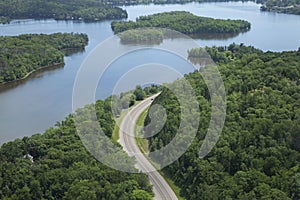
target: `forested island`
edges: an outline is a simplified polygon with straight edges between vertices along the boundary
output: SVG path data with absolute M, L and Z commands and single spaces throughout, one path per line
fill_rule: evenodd
M 286 1 L 278 0 L 267 0 L 263 6 L 261 8 L 262 11 L 272 11 L 282 13 L 293 14 L 300 15 L 300 0 L 284 0 Z
M 82 51 L 88 43 L 88 38 L 86 34 L 62 33 L 56 33 L 51 35 L 41 34 L 27 34 L 16 36 L 0 36 L 0 44 L 1 48 L 0 55 L 0 85 L 6 83 L 17 80 L 23 79 L 35 70 L 57 65 L 64 64 L 64 60 L 65 50 L 70 49 Z
M 13 19 L 46 19 L 53 18 L 57 20 L 80 20 L 88 22 L 91 21 L 99 21 L 107 19 L 118 19 L 127 18 L 127 12 L 117 7 L 110 6 L 99 1 L 93 0 L 75 0 L 71 1 L 67 0 L 62 0 L 58 1 L 54 0 L 25 0 L 27 1 L 19 0 L 0 0 L 0 22 L 6 23 Z
M 174 11 L 170 12 L 167 12 L 144 16 L 137 18 L 136 22 L 132 21 L 123 21 L 119 22 L 115 21 L 111 24 L 113 30 L 115 34 L 132 29 L 143 28 L 155 27 L 160 28 L 165 28 L 177 31 L 186 34 L 193 35 L 209 33 L 214 34 L 218 33 L 222 34 L 227 33 L 239 33 L 244 32 L 250 30 L 251 25 L 249 22 L 242 20 L 230 20 L 216 19 L 205 17 L 200 17 L 193 14 L 189 12 L 183 11 Z
M 222 134 L 213 150 L 205 158 L 199 158 L 198 153 L 206 135 L 211 112 L 210 97 L 208 89 L 199 72 L 192 73 L 185 76 L 195 91 L 200 107 L 200 125 L 196 138 L 186 153 L 171 165 L 163 169 L 164 174 L 168 175 L 181 190 L 181 195 L 186 199 L 192 200 L 207 199 L 276 199 L 280 200 L 287 199 L 300 199 L 300 72 L 300 50 L 287 52 L 265 52 L 248 46 L 233 44 L 227 47 L 214 47 L 205 49 L 217 64 L 226 88 L 227 106 L 226 122 Z M 174 138 L 180 124 L 180 106 L 174 94 L 169 90 L 165 88 L 159 97 L 155 99 L 153 104 L 163 105 L 167 113 L 167 121 L 161 131 L 150 139 L 150 151 L 155 151 L 167 145 Z M 194 49 L 189 51 L 190 59 L 196 61 L 197 57 L 203 55 L 203 49 Z M 146 117 L 145 125 L 150 124 L 150 118 Z M 153 114 L 151 120 L 159 120 Z M 175 84 L 174 88 L 181 88 Z

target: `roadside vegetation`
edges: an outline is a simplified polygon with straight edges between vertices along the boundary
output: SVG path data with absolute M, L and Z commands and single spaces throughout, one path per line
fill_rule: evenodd
M 142 153 L 146 155 L 149 151 L 149 144 L 147 139 L 142 137 L 144 136 L 143 129 L 144 125 L 144 121 L 147 115 L 148 111 L 148 109 L 146 109 L 139 117 L 136 124 L 135 132 L 137 145 L 138 145 Z
M 198 71 L 185 76 L 195 90 L 200 107 L 200 125 L 196 138 L 186 153 L 171 165 L 163 169 L 164 173 L 171 175 L 170 177 L 181 190 L 181 195 L 187 199 L 286 199 L 300 199 L 300 193 L 300 111 L 299 107 L 300 97 L 300 50 L 285 52 L 265 52 L 248 46 L 233 44 L 227 47 L 219 47 L 205 48 L 217 64 L 225 85 L 227 98 L 227 110 L 225 126 L 217 144 L 209 154 L 203 159 L 199 158 L 198 153 L 205 137 L 210 119 L 210 95 L 206 85 Z M 159 97 L 154 100 L 154 104 L 160 104 L 166 109 L 168 116 L 164 128 L 149 140 L 149 151 L 155 151 L 168 144 L 174 137 L 177 132 L 180 122 L 179 104 L 172 92 L 165 88 Z M 194 49 L 189 52 L 191 61 L 203 54 L 201 49 Z M 145 125 L 151 122 L 146 116 Z
M 138 85 L 134 90 L 122 93 L 118 96 L 115 95 L 109 98 L 112 103 L 112 108 L 114 116 L 114 119 L 117 123 L 115 125 L 112 135 L 113 142 L 117 143 L 117 142 L 119 138 L 119 126 L 124 116 L 125 116 L 132 106 L 136 105 L 146 98 L 158 93 L 162 90 L 162 86 L 154 85 L 149 86 L 144 88 Z
M 104 165 L 98 161 L 86 150 L 77 134 L 77 130 L 75 124 L 74 119 L 85 119 L 81 117 L 89 114 L 91 108 L 95 108 L 98 121 L 106 136 L 113 141 L 113 133 L 116 125 L 112 108 L 112 96 L 104 100 L 100 100 L 93 104 L 80 109 L 74 114 L 68 116 L 64 121 L 56 123 L 56 127 L 48 129 L 45 133 L 27 137 L 3 144 L 0 149 L 0 169 L 2 173 L 0 175 L 0 199 L 96 199 L 151 200 L 153 197 L 152 188 L 146 175 L 140 174 L 131 174 L 114 170 Z M 134 99 L 133 105 L 147 97 L 160 92 L 161 86 L 152 85 L 144 88 L 137 86 L 135 90 L 121 94 L 122 96 L 129 95 Z M 88 121 L 84 121 L 87 125 L 87 129 L 91 128 Z M 134 160 L 128 157 L 128 161 L 132 162 L 134 168 Z
M 4 144 L 0 149 L 0 168 L 3 173 L 0 177 L 1 188 L 5 188 L 0 193 L 0 199 L 75 199 L 115 199 L 148 200 L 153 199 L 152 188 L 146 175 L 125 173 L 111 169 L 98 162 L 85 148 L 77 135 L 74 120 L 74 115 L 69 115 L 65 121 L 55 123 L 57 128 L 51 128 L 42 134 L 36 134 L 30 137 L 26 137 Z M 93 105 L 89 105 L 84 108 L 79 110 L 75 115 L 83 115 L 88 113 L 91 107 L 95 107 L 97 116 L 102 129 L 107 137 L 112 137 L 115 126 L 115 123 L 111 107 L 111 97 L 106 100 L 99 100 Z M 132 92 L 137 94 L 142 91 L 145 96 L 149 95 L 149 91 L 156 91 L 157 85 L 140 90 L 139 86 Z
M 149 151 L 149 142 L 147 138 L 142 138 L 144 133 L 143 129 L 145 120 L 147 116 L 148 112 L 148 109 L 146 109 L 139 117 L 136 124 L 136 130 L 135 128 L 136 136 L 137 136 L 136 139 L 137 144 L 141 151 L 146 157 L 148 159 L 149 159 L 148 155 Z M 159 172 L 164 178 L 170 186 L 175 193 L 178 199 L 181 200 L 185 200 L 184 198 L 180 196 L 180 188 L 174 184 L 173 180 L 168 177 L 170 176 L 166 174 L 162 171 L 159 171 Z M 151 160 L 150 161 L 151 163 Z
M 85 148 L 77 135 L 73 118 L 74 116 L 70 115 L 63 121 L 56 124 L 57 127 L 48 129 L 44 134 L 36 134 L 30 137 L 26 137 L 4 144 L 0 149 L 0 167 L 1 171 L 0 180 L 0 199 L 91 199 L 112 199 L 148 200 L 152 199 L 152 187 L 149 182 L 147 176 L 142 174 L 131 174 L 114 170 L 104 165 L 91 156 Z M 109 100 L 95 102 L 95 106 L 99 122 L 107 136 L 111 136 L 114 127 L 114 123 Z

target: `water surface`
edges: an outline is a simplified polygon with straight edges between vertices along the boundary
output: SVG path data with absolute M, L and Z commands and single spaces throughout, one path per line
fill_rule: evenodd
M 19 20 L 7 25 L 0 25 L 0 35 L 17 35 L 27 33 L 38 33 L 75 32 L 86 33 L 89 37 L 89 44 L 84 51 L 65 58 L 66 65 L 62 68 L 57 68 L 36 73 L 28 79 L 20 84 L 16 84 L 0 91 L 0 144 L 16 138 L 44 131 L 45 129 L 54 125 L 56 121 L 60 121 L 72 111 L 72 93 L 74 81 L 78 70 L 85 57 L 102 41 L 113 35 L 110 26 L 110 21 L 99 22 L 95 23 L 83 23 L 48 20 L 37 21 L 33 20 Z M 251 45 L 266 51 L 269 50 L 273 51 L 294 50 L 300 48 L 300 16 L 262 12 L 259 11 L 260 5 L 250 2 L 227 2 L 223 3 L 197 3 L 166 5 L 140 5 L 123 7 L 129 12 L 129 19 L 134 20 L 137 16 L 167 11 L 180 10 L 189 11 L 197 15 L 218 18 L 243 19 L 251 22 L 252 26 L 251 31 L 238 35 L 237 37 L 224 39 L 200 39 L 196 40 L 201 46 L 224 45 L 228 45 L 233 42 Z M 158 60 L 163 63 L 178 68 L 183 67 L 190 71 L 189 65 L 181 60 L 171 58 L 170 55 L 164 54 L 158 51 L 143 51 L 132 54 L 120 61 L 115 63 L 115 67 L 108 70 L 101 83 L 100 91 L 97 92 L 97 98 L 105 98 L 122 73 L 143 62 L 149 62 Z M 132 60 L 137 60 L 133 64 Z

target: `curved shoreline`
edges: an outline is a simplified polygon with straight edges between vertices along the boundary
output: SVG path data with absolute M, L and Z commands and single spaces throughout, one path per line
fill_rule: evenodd
M 10 81 L 2 83 L 0 83 L 0 90 L 6 87 L 7 86 L 12 86 L 26 80 L 32 75 L 37 72 L 41 72 L 40 71 L 49 69 L 54 68 L 65 65 L 64 58 L 63 61 L 59 63 L 55 63 L 50 65 L 44 66 L 40 66 L 36 68 L 37 69 L 31 71 L 27 73 L 24 77 Z M 64 56 L 65 57 L 69 56 L 75 53 L 78 53 L 85 50 L 85 48 L 65 48 L 65 49 L 58 50 L 62 52 L 63 52 Z M 70 54 L 68 54 L 68 51 L 70 51 Z
M 65 64 L 65 62 L 60 62 L 62 63 L 57 63 L 50 65 L 46 66 L 42 66 L 37 68 L 36 69 L 31 71 L 27 73 L 24 77 L 3 83 L 0 84 L 0 89 L 2 89 L 6 87 L 7 86 L 14 86 L 12 85 L 17 84 L 28 79 L 30 76 L 37 72 L 38 72 L 52 68 L 55 68 L 60 66 L 64 66 Z

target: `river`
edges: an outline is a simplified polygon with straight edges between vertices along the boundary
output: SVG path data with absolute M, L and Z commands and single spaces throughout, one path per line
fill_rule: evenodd
M 48 34 L 58 32 L 78 32 L 88 34 L 90 41 L 84 52 L 77 53 L 65 58 L 66 66 L 36 73 L 28 79 L 17 84 L 12 85 L 0 90 L 0 144 L 14 139 L 20 137 L 29 136 L 35 133 L 41 133 L 50 127 L 54 125 L 56 121 L 60 121 L 72 111 L 72 94 L 73 86 L 78 69 L 88 54 L 101 42 L 113 35 L 110 26 L 110 21 L 106 21 L 94 23 L 87 23 L 47 20 L 16 20 L 9 24 L 5 25 L 0 25 L 0 35 L 17 35 L 27 33 L 46 33 Z M 212 39 L 214 40 L 200 39 L 195 40 L 202 46 L 223 45 L 227 45 L 231 43 L 243 43 L 247 45 L 252 45 L 266 51 L 270 50 L 275 51 L 294 50 L 300 48 L 300 16 L 293 15 L 279 14 L 259 11 L 260 5 L 250 2 L 227 2 L 223 3 L 197 3 L 165 5 L 139 5 L 122 7 L 128 11 L 129 19 L 134 20 L 137 16 L 167 11 L 180 10 L 189 11 L 197 15 L 218 18 L 243 19 L 251 22 L 252 26 L 251 30 L 236 37 L 227 39 Z M 132 55 L 123 61 L 124 69 L 128 70 L 133 56 L 137 59 L 149 55 L 153 57 L 157 56 L 168 64 L 178 67 L 184 66 L 189 67 L 188 64 L 175 59 L 171 59 L 166 55 L 162 56 L 161 53 L 153 52 L 138 52 L 136 55 Z M 104 99 L 109 93 L 109 89 L 117 77 L 116 69 L 113 73 L 109 74 L 103 80 L 104 89 L 97 93 L 97 98 Z

